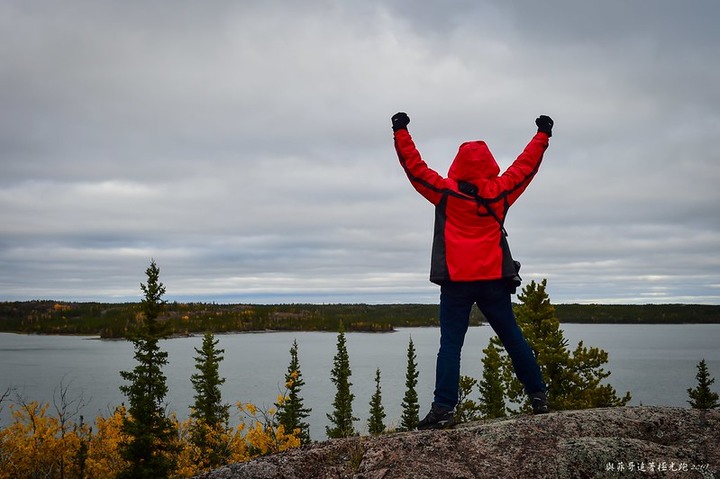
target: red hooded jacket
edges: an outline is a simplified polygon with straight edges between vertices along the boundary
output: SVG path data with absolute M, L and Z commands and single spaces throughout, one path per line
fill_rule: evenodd
M 510 167 L 501 176 L 499 167 L 484 141 L 467 142 L 462 144 L 445 178 L 427 166 L 421 157 L 408 131 L 402 128 L 395 133 L 395 146 L 402 166 L 415 189 L 436 207 L 430 278 L 432 282 L 491 280 L 502 278 L 503 253 L 501 247 L 501 228 L 493 215 L 472 196 L 462 193 L 457 185 L 461 180 L 477 187 L 477 195 L 483 198 L 502 222 L 508 209 L 526 188 L 538 170 L 548 143 L 548 134 L 538 132 Z

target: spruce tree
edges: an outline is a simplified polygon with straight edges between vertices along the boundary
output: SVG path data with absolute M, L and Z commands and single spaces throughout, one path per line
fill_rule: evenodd
M 334 358 L 333 367 L 331 371 L 331 379 L 336 387 L 336 392 L 333 404 L 333 414 L 327 414 L 327 418 L 331 421 L 331 426 L 326 426 L 326 432 L 329 438 L 336 438 L 349 437 L 356 434 L 354 429 L 353 422 L 359 420 L 353 416 L 352 403 L 355 395 L 351 393 L 351 386 L 350 377 L 352 373 L 350 368 L 349 357 L 346 345 L 344 326 L 341 321 L 337 338 L 337 352 Z
M 195 391 L 194 400 L 190 417 L 194 420 L 191 429 L 191 442 L 197 447 L 201 454 L 203 464 L 210 468 L 215 468 L 226 463 L 230 455 L 230 450 L 221 440 L 222 435 L 228 431 L 229 413 L 229 405 L 222 403 L 221 386 L 226 380 L 219 375 L 219 366 L 223 358 L 224 350 L 217 348 L 218 342 L 212 332 L 206 332 L 200 349 L 194 348 L 197 354 L 195 358 L 197 372 L 190 377 Z
M 712 409 L 720 407 L 720 394 L 710 391 L 710 387 L 716 380 L 711 377 L 705 360 L 703 358 L 698 364 L 696 378 L 698 382 L 697 387 L 693 389 L 686 389 L 690 398 L 688 402 L 692 408 L 699 409 Z
M 310 443 L 310 439 L 309 424 L 303 420 L 308 417 L 311 411 L 311 408 L 305 408 L 300 392 L 305 383 L 302 377 L 298 356 L 298 346 L 295 339 L 290 349 L 291 359 L 285 377 L 285 384 L 287 392 L 282 401 L 276 404 L 277 409 L 276 418 L 279 425 L 282 425 L 287 434 L 291 434 L 298 429 L 299 433 L 295 435 L 300 439 L 302 444 L 306 444 Z
M 400 426 L 400 430 L 408 431 L 416 428 L 419 421 L 419 412 L 418 395 L 416 390 L 419 373 L 417 369 L 416 355 L 413 341 L 410 336 L 407 352 L 406 383 L 406 390 L 401 404 L 402 408 L 402 413 Z
M 162 299 L 166 289 L 159 280 L 159 270 L 154 260 L 146 271 L 147 283 L 140 286 L 145 296 L 141 302 L 142 322 L 132 338 L 137 366 L 131 371 L 121 371 L 122 378 L 130 383 L 119 388 L 125 394 L 129 402 L 128 415 L 123 419 L 122 430 L 128 439 L 120 445 L 121 455 L 128 463 L 127 468 L 119 474 L 119 478 L 138 479 L 158 479 L 167 478 L 175 468 L 175 454 L 177 450 L 175 439 L 177 432 L 171 421 L 167 416 L 163 402 L 168 390 L 165 376 L 161 369 L 167 364 L 167 352 L 161 351 L 158 344 L 159 340 L 168 334 L 158 318 L 166 302 Z
M 477 380 L 469 376 L 461 375 L 459 381 L 459 390 L 458 403 L 456 407 L 454 416 L 456 423 L 464 423 L 474 421 L 480 419 L 480 405 L 470 398 L 471 395 L 474 388 L 477 384 Z
M 487 348 L 483 349 L 484 356 L 482 360 L 483 367 L 482 378 L 478 383 L 480 394 L 480 403 L 478 406 L 479 411 L 483 418 L 491 418 L 506 417 L 507 413 L 507 409 L 504 398 L 505 394 L 501 372 L 502 364 L 499 348 L 490 341 Z
M 619 398 L 613 386 L 600 383 L 611 374 L 602 368 L 608 361 L 608 354 L 600 348 L 586 348 L 581 340 L 574 351 L 570 351 L 553 307 L 546 292 L 547 279 L 539 284 L 532 280 L 517 297 L 521 302 L 515 309 L 516 321 L 534 352 L 548 388 L 548 400 L 551 410 L 578 409 L 600 407 L 622 406 L 630 401 L 630 392 L 623 396 Z M 510 358 L 503 354 L 503 379 L 505 383 L 506 393 L 510 401 L 521 405 L 521 411 L 529 411 L 530 405 L 524 393 L 521 383 L 515 378 Z M 493 344 L 499 348 L 501 345 L 498 338 L 493 338 Z
M 381 384 L 380 386 L 381 373 L 379 368 L 376 369 L 375 382 L 375 391 L 370 402 L 370 415 L 368 421 L 368 427 L 370 435 L 378 435 L 384 433 L 386 428 L 384 421 L 386 415 L 382 403 Z

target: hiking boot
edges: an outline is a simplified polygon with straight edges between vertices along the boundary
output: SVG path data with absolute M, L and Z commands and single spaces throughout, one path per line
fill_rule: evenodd
M 455 423 L 454 418 L 454 413 L 453 409 L 449 409 L 433 404 L 430 411 L 425 418 L 418 423 L 417 430 L 440 429 L 452 427 Z
M 549 410 L 546 393 L 542 391 L 530 394 L 530 396 L 533 414 L 545 414 L 550 412 Z

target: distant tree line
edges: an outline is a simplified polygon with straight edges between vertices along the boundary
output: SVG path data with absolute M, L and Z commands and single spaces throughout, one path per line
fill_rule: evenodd
M 558 318 L 561 323 L 593 323 L 616 324 L 709 324 L 720 323 L 720 305 L 682 304 L 639 304 L 635 305 L 621 304 L 559 304 L 554 306 Z
M 425 304 L 393 304 L 383 305 L 349 304 L 316 305 L 308 304 L 265 305 L 245 304 L 185 303 L 171 302 L 166 304 L 160 319 L 171 335 L 201 334 L 208 330 L 216 333 L 272 330 L 293 331 L 336 331 L 340 321 L 344 324 L 348 332 L 388 332 L 400 327 L 439 326 L 439 311 L 437 305 Z M 106 338 L 126 338 L 138 320 L 137 303 L 85 303 L 39 300 L 22 302 L 0 302 L 0 332 L 12 332 L 38 334 L 73 334 L 96 335 Z M 720 323 L 720 305 L 666 304 L 626 305 L 578 304 L 555 304 L 556 316 L 561 323 L 662 324 L 696 323 Z M 480 325 L 484 320 L 482 314 L 474 307 L 470 325 Z
M 383 305 L 351 304 L 321 305 L 298 304 L 270 305 L 195 303 L 168 302 L 158 320 L 165 325 L 170 335 L 186 335 L 208 331 L 218 333 L 275 330 L 288 331 L 337 331 L 338 322 L 344 323 L 348 332 L 391 332 L 396 327 L 430 326 L 438 324 L 438 305 L 411 304 Z M 139 319 L 136 303 L 85 303 L 46 301 L 30 301 L 26 302 L 0 302 L 0 331 L 36 334 L 75 334 L 98 335 L 104 338 L 118 338 L 127 337 Z M 474 319 L 474 324 L 479 326 L 481 317 L 478 313 Z

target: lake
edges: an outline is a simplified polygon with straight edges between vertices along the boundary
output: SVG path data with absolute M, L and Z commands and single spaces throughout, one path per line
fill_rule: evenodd
M 712 377 L 720 378 L 720 324 L 702 325 L 652 325 L 562 324 L 562 328 L 572 350 L 581 339 L 585 345 L 602 348 L 610 354 L 606 370 L 613 372 L 608 380 L 620 395 L 629 390 L 632 395 L 631 405 L 659 405 L 688 407 L 686 390 L 696 385 L 696 365 L 702 359 L 706 359 Z M 70 398 L 83 398 L 83 412 L 87 422 L 97 414 L 107 415 L 125 399 L 118 389 L 124 383 L 118 371 L 130 370 L 135 366 L 132 343 L 73 336 L 37 336 L 0 333 L 0 393 L 10 386 L 27 400 L 52 401 L 54 392 L 62 384 L 67 386 Z M 306 407 L 313 408 L 309 419 L 312 439 L 325 439 L 326 414 L 331 412 L 335 390 L 330 378 L 337 337 L 336 333 L 310 332 L 264 332 L 218 335 L 219 347 L 225 350 L 220 372 L 226 379 L 223 389 L 223 400 L 228 403 L 249 402 L 269 408 L 283 388 L 284 378 L 290 359 L 289 350 L 295 338 L 298 343 L 300 368 L 306 383 L 301 392 Z M 404 392 L 408 342 L 411 336 L 416 348 L 419 376 L 417 389 L 423 417 L 431 403 L 439 332 L 438 328 L 407 328 L 391 333 L 346 333 L 352 373 L 351 378 L 357 429 L 365 433 L 376 368 L 381 368 L 383 403 L 387 414 L 386 423 L 391 425 L 399 423 Z M 202 336 L 164 340 L 160 347 L 169 353 L 169 363 L 165 370 L 169 392 L 167 398 L 169 409 L 186 419 L 194 392 L 189 378 L 195 371 L 195 348 L 201 346 Z M 482 372 L 482 351 L 493 333 L 489 325 L 469 329 L 463 352 L 462 374 L 480 379 Z M 9 409 L 6 401 L 0 417 L 3 426 L 9 422 Z M 720 380 L 712 386 L 720 391 Z

